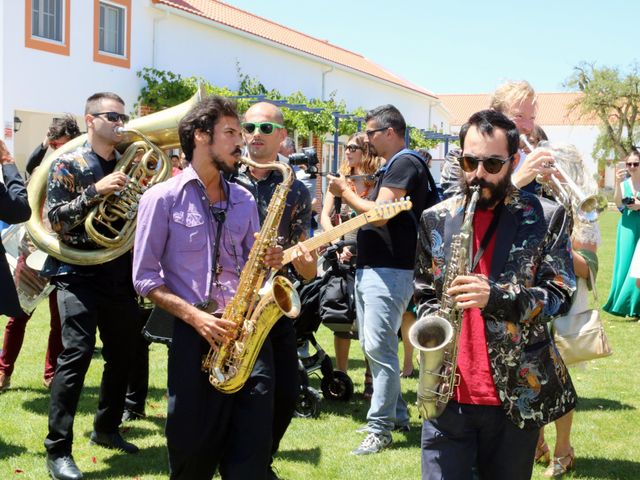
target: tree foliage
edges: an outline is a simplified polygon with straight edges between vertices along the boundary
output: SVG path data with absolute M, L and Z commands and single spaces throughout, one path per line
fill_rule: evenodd
M 632 147 L 640 137 L 639 121 L 640 93 L 640 65 L 636 63 L 631 65 L 626 73 L 614 67 L 596 67 L 595 64 L 583 63 L 574 68 L 573 74 L 564 84 L 570 88 L 576 89 L 583 93 L 574 103 L 571 108 L 582 116 L 589 115 L 596 115 L 601 123 L 601 131 L 594 148 L 593 156 L 601 162 L 613 158 L 620 160 L 630 153 Z

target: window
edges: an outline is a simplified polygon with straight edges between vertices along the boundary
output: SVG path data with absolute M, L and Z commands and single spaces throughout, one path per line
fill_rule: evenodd
M 65 55 L 69 55 L 69 34 L 70 0 L 25 0 L 25 46 L 27 47 Z
M 62 42 L 63 30 L 63 7 L 62 0 L 32 0 L 32 36 L 39 37 L 53 41 Z
M 120 56 L 125 56 L 124 45 L 124 37 L 125 33 L 124 29 L 125 9 L 105 2 L 100 2 L 100 16 L 99 39 L 99 51 Z
M 131 14 L 131 0 L 94 0 L 94 61 L 126 68 L 130 67 Z

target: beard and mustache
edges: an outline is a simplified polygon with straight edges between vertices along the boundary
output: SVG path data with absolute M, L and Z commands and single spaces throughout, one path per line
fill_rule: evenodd
M 503 200 L 507 196 L 512 186 L 510 170 L 507 174 L 495 183 L 490 182 L 485 179 L 476 177 L 469 183 L 465 182 L 463 190 L 466 197 L 471 195 L 470 187 L 475 186 L 480 186 L 480 196 L 477 203 L 477 208 L 481 210 L 486 210 L 495 206 L 498 202 Z M 485 195 L 487 188 L 489 191 L 489 197 L 486 197 Z
M 236 173 L 239 165 L 239 160 L 230 165 L 222 159 L 222 156 L 215 153 L 210 147 L 209 154 L 210 158 L 213 165 L 215 167 L 221 172 L 228 174 L 232 174 Z M 229 154 L 239 159 L 240 155 L 241 157 L 242 151 L 240 148 L 236 148 Z

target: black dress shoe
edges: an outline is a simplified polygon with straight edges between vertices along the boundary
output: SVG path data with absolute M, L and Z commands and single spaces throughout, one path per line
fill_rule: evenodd
M 65 455 L 57 456 L 47 455 L 46 467 L 49 473 L 54 480 L 78 480 L 83 478 L 82 472 L 77 467 L 71 455 Z
M 135 445 L 125 441 L 122 437 L 119 432 L 111 433 L 105 433 L 93 431 L 90 437 L 90 443 L 102 446 L 106 448 L 118 450 L 128 453 L 137 453 L 140 449 Z

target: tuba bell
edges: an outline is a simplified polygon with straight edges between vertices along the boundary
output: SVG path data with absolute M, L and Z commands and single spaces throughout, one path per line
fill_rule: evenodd
M 143 192 L 153 185 L 169 178 L 172 168 L 170 160 L 163 150 L 179 147 L 178 122 L 206 93 L 201 86 L 190 99 L 176 106 L 142 117 L 131 120 L 121 131 L 126 137 L 116 148 L 122 155 L 113 171 L 123 171 L 129 178 L 123 191 L 106 196 L 89 213 L 83 222 L 88 235 L 100 248 L 93 250 L 82 250 L 64 244 L 46 228 L 42 219 L 50 167 L 57 158 L 82 146 L 87 139 L 86 134 L 70 141 L 50 155 L 34 173 L 28 186 L 29 203 L 33 213 L 27 224 L 27 230 L 37 248 L 62 261 L 78 265 L 94 265 L 110 261 L 120 256 L 132 248 L 134 238 L 138 201 Z

